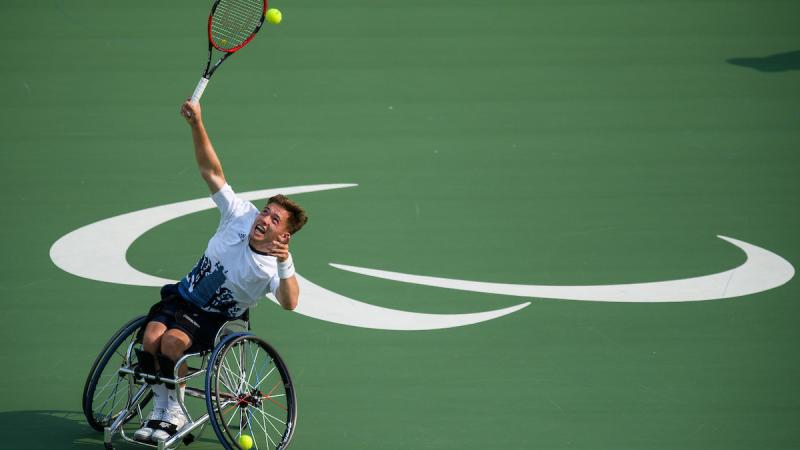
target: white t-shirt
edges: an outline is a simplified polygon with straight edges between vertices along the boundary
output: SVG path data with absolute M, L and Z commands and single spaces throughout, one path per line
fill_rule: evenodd
M 254 220 L 259 211 L 253 204 L 236 196 L 230 185 L 226 184 L 211 197 L 221 212 L 220 225 L 210 240 L 204 254 L 192 271 L 181 280 L 178 287 L 182 297 L 207 311 L 220 313 L 230 318 L 237 318 L 249 307 L 255 304 L 267 294 L 276 292 L 280 281 L 277 275 L 277 257 L 264 255 L 254 252 L 249 245 L 249 233 Z

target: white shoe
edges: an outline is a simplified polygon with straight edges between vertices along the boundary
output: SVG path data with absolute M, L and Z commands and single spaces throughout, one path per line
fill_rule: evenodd
M 156 423 L 157 427 L 149 437 L 151 441 L 157 442 L 162 440 L 166 441 L 176 434 L 189 420 L 180 408 L 170 408 L 165 410 L 160 421 Z
M 145 423 L 145 425 L 134 433 L 134 439 L 138 441 L 148 441 L 156 429 L 158 424 L 163 420 L 162 418 L 166 410 L 163 408 L 154 408 Z

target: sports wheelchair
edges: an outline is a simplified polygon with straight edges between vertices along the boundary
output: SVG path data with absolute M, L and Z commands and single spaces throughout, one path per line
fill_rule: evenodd
M 247 315 L 241 320 L 228 321 L 218 332 L 212 349 L 185 355 L 164 373 L 148 372 L 139 361 L 142 350 L 142 337 L 147 316 L 142 315 L 131 320 L 120 328 L 107 342 L 91 367 L 83 390 L 83 410 L 90 427 L 103 432 L 105 449 L 113 449 L 112 440 L 117 434 L 126 441 L 161 450 L 177 448 L 181 443 L 188 445 L 199 438 L 209 423 L 220 443 L 226 450 L 249 450 L 245 447 L 252 442 L 252 449 L 283 449 L 287 447 L 295 430 L 297 415 L 296 395 L 287 367 L 276 351 L 265 341 L 250 333 L 250 325 Z M 169 389 L 185 383 L 185 397 L 178 402 L 190 421 L 166 441 L 144 442 L 132 439 L 133 432 L 145 423 L 152 407 L 152 385 L 156 383 L 165 383 Z M 187 368 L 186 376 L 177 376 L 179 368 L 185 364 Z

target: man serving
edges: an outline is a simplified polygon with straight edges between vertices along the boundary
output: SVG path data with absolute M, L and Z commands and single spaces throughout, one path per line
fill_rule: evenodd
M 143 336 L 143 348 L 147 355 L 152 355 L 153 367 L 167 377 L 172 377 L 173 364 L 186 353 L 210 348 L 219 329 L 226 321 L 240 317 L 268 293 L 273 293 L 284 309 L 292 310 L 297 306 L 299 289 L 289 248 L 289 239 L 307 223 L 306 213 L 299 205 L 283 195 L 272 196 L 260 211 L 253 204 L 238 197 L 225 179 L 221 164 L 205 130 L 199 104 L 187 101 L 181 105 L 181 114 L 191 127 L 195 156 L 201 176 L 205 181 L 221 214 L 220 223 L 198 263 L 178 284 L 164 286 L 161 291 L 162 300 L 151 308 Z M 154 409 L 143 427 L 135 432 L 134 439 L 154 442 L 170 439 L 188 420 L 178 402 L 178 395 L 182 399 L 184 386 L 167 386 L 163 383 L 153 385 Z M 179 376 L 184 376 L 186 369 L 184 364 L 179 370 Z

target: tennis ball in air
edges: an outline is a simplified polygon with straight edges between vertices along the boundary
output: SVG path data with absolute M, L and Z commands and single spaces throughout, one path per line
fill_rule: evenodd
M 278 24 L 280 23 L 282 19 L 282 15 L 279 9 L 271 8 L 266 13 L 266 20 L 271 23 L 274 24 Z
M 245 450 L 249 450 L 253 445 L 253 440 L 251 436 L 244 434 L 238 438 L 238 444 L 241 448 Z

